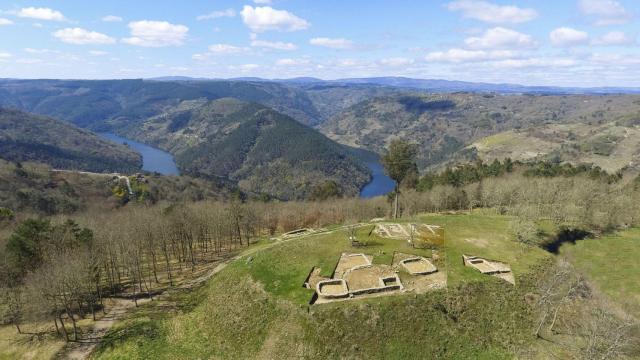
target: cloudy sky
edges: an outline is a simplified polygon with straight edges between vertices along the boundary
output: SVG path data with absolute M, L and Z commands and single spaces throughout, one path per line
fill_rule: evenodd
M 275 78 L 310 76 L 328 79 L 371 76 L 402 76 L 456 80 L 518 83 L 530 85 L 596 86 L 640 86 L 640 0 L 486 0 L 414 0 L 248 0 L 244 1 L 206 0 L 177 1 L 159 0 L 114 1 L 58 0 L 0 1 L 0 77 L 25 78 L 133 78 L 175 75 L 224 78 L 244 76 Z

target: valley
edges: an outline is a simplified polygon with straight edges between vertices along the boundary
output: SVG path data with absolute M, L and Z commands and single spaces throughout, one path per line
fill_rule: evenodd
M 170 358 L 419 358 L 427 352 L 437 358 L 546 358 L 637 357 L 639 329 L 636 290 L 639 214 L 637 120 L 640 98 L 633 94 L 508 94 L 465 92 L 432 92 L 388 85 L 290 83 L 257 81 L 113 81 L 93 82 L 45 81 L 48 90 L 27 102 L 25 96 L 44 85 L 42 81 L 0 83 L 11 94 L 2 100 L 60 120 L 15 110 L 1 110 L 0 144 L 7 150 L 0 161 L 0 279 L 3 283 L 0 311 L 3 317 L 1 358 L 157 359 Z M 87 117 L 82 105 L 95 104 L 95 94 L 115 100 L 101 116 Z M 46 107 L 49 101 L 59 104 L 61 95 L 70 107 Z M 562 241 L 573 236 L 581 238 L 574 244 Z
M 124 1 L 23 0 L 0 4 L 0 360 L 540 360 L 640 360 L 640 0 L 547 0 L 319 1 L 308 0 Z

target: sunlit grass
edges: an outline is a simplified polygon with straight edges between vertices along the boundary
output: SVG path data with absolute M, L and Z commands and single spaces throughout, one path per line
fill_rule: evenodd
M 608 296 L 616 303 L 620 304 L 629 312 L 633 314 L 640 314 L 640 229 L 632 229 L 599 238 L 579 241 L 574 245 L 565 243 L 560 249 L 561 254 L 567 256 L 580 272 L 584 274 L 602 292 Z

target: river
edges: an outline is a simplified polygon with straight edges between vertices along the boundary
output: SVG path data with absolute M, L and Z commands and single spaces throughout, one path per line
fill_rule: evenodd
M 372 161 L 366 163 L 367 167 L 371 170 L 372 174 L 372 180 L 366 185 L 362 189 L 360 193 L 360 198 L 370 198 L 378 196 L 384 195 L 394 190 L 395 186 L 395 182 L 385 174 L 384 169 L 382 165 L 379 161 Z
M 126 143 L 134 150 L 141 154 L 143 162 L 142 170 L 159 173 L 165 175 L 179 175 L 179 171 L 176 164 L 173 156 L 167 152 L 136 141 L 121 137 L 112 133 L 99 133 L 100 136 L 111 141 L 118 143 Z
M 127 144 L 134 150 L 141 154 L 143 162 L 142 170 L 159 173 L 165 175 L 179 175 L 179 171 L 177 167 L 173 156 L 167 152 L 136 141 L 119 136 L 112 133 L 100 133 L 99 135 L 114 142 Z M 370 161 L 365 163 L 372 173 L 372 180 L 361 189 L 360 197 L 365 198 L 369 198 L 384 195 L 394 190 L 394 181 L 385 174 L 382 164 L 378 161 Z

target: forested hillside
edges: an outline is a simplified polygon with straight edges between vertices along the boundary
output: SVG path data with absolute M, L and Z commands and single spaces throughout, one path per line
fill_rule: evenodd
M 187 173 L 211 178 L 223 177 L 238 181 L 241 189 L 282 199 L 305 198 L 317 187 L 332 181 L 338 185 L 338 195 L 356 195 L 369 178 L 368 170 L 350 155 L 349 149 L 332 141 L 316 131 L 301 124 L 289 117 L 259 104 L 243 102 L 235 99 L 226 98 L 212 101 L 185 101 L 170 111 L 149 119 L 129 134 L 137 139 L 166 149 L 175 155 L 180 168 Z
M 0 108 L 0 158 L 12 161 L 35 161 L 48 164 L 55 168 L 80 170 L 100 172 L 107 171 L 131 172 L 140 168 L 142 164 L 140 156 L 135 152 L 126 146 L 107 141 L 90 132 L 76 127 L 66 122 L 19 111 Z
M 504 131 L 534 129 L 551 124 L 582 124 L 583 131 L 597 133 L 600 125 L 609 122 L 619 122 L 622 126 L 635 127 L 640 116 L 640 95 L 505 95 L 474 93 L 454 93 L 450 94 L 401 95 L 369 99 L 352 106 L 321 125 L 321 131 L 338 142 L 379 152 L 394 138 L 403 138 L 419 144 L 418 164 L 421 169 L 439 165 L 451 159 L 455 155 L 474 159 L 473 149 L 463 149 L 475 140 Z
M 133 194 L 129 193 L 124 178 L 106 174 L 83 173 L 71 171 L 54 171 L 48 166 L 35 163 L 21 163 L 17 164 L 0 159 L 0 207 L 16 213 L 44 215 L 75 214 L 90 210 L 103 211 L 124 206 L 126 204 L 140 204 L 149 205 L 164 201 L 176 202 L 181 201 L 221 200 L 229 197 L 229 194 L 237 190 L 231 184 L 224 181 L 207 181 L 186 176 L 163 176 L 155 174 L 149 174 L 141 178 L 137 176 L 129 176 Z

